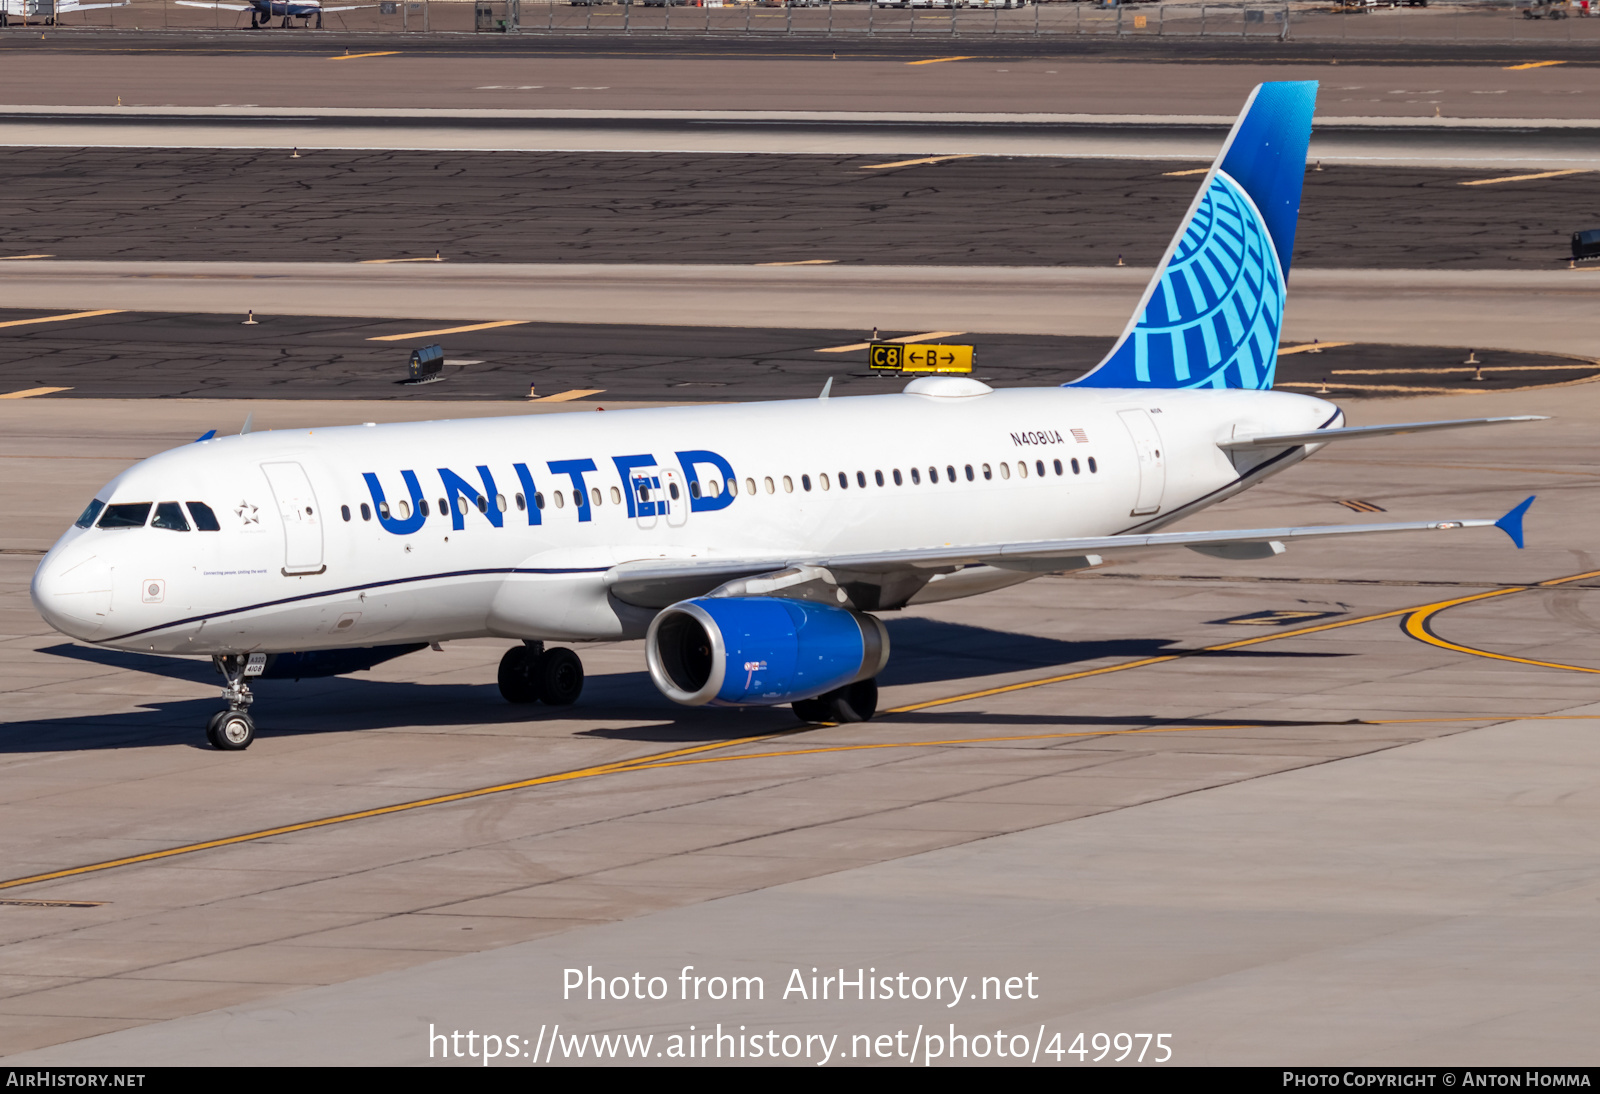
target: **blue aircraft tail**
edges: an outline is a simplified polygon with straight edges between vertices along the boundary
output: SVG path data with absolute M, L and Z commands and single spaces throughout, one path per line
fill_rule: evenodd
M 1069 386 L 1128 388 L 1223 388 L 1268 389 L 1272 388 L 1317 85 L 1310 81 L 1261 83 L 1254 89 L 1119 341 L 1095 369 Z

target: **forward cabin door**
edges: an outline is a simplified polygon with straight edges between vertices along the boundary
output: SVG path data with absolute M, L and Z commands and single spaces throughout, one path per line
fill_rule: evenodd
M 261 465 L 276 500 L 285 536 L 285 559 L 283 569 L 285 575 L 321 573 L 326 568 L 323 559 L 323 537 L 319 506 L 309 478 L 299 462 L 274 462 Z
M 1119 415 L 1131 437 L 1136 455 L 1139 479 L 1137 497 L 1130 515 L 1143 515 L 1156 513 L 1160 509 L 1165 485 L 1165 473 L 1161 438 L 1149 413 L 1142 409 L 1120 411 Z

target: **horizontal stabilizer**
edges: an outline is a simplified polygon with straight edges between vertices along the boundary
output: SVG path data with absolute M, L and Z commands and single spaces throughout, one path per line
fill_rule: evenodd
M 1228 449 L 1259 447 L 1285 447 L 1309 444 L 1319 444 L 1336 440 L 1355 439 L 1451 429 L 1493 424 L 1547 420 L 1549 416 L 1531 415 L 1510 416 L 1408 423 L 1309 431 L 1305 432 L 1248 436 L 1219 442 L 1218 447 Z

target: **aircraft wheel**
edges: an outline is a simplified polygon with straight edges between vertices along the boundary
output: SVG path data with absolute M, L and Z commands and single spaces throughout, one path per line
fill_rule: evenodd
M 580 697 L 584 683 L 584 672 L 581 660 L 574 651 L 564 648 L 555 648 L 545 652 L 536 662 L 531 675 L 537 684 L 539 697 L 546 703 L 553 706 L 564 706 L 573 704 Z
M 831 721 L 831 712 L 828 704 L 822 697 L 793 702 L 792 709 L 795 714 L 801 721 L 814 724 Z
M 500 692 L 507 702 L 514 704 L 526 704 L 538 701 L 540 695 L 533 671 L 541 655 L 523 644 L 507 650 L 500 662 L 497 679 Z
M 248 748 L 253 741 L 256 727 L 248 714 L 242 711 L 224 711 L 214 716 L 207 726 L 208 738 L 215 749 L 227 751 L 240 751 Z
M 833 720 L 840 723 L 864 722 L 870 720 L 877 711 L 878 689 L 875 678 L 854 682 L 823 697 L 831 700 Z

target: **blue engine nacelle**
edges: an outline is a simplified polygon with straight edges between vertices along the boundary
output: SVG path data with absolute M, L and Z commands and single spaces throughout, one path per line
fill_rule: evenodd
M 779 705 L 810 698 L 851 683 L 877 676 L 889 658 L 889 639 L 883 624 L 875 617 L 819 603 L 774 597 L 696 598 L 667 607 L 653 620 L 646 639 L 649 670 L 657 687 L 673 701 L 686 705 Z

